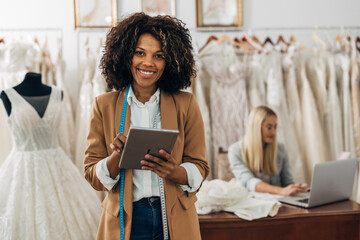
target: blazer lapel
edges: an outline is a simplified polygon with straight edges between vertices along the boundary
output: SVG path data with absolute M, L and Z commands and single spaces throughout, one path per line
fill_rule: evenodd
M 114 123 L 115 123 L 113 135 L 114 135 L 114 137 L 118 134 L 120 125 L 121 115 L 123 103 L 124 101 L 125 93 L 124 91 L 120 91 L 118 96 L 115 107 L 115 118 Z
M 161 127 L 164 129 L 171 129 L 178 130 L 177 116 L 176 112 L 176 108 L 172 95 L 165 93 L 161 91 L 160 109 L 161 113 Z
M 120 93 L 119 91 L 119 95 L 116 102 L 115 117 L 114 136 L 115 137 L 119 132 L 120 123 L 123 105 L 125 97 L 125 91 L 121 91 Z M 124 135 L 127 136 L 129 130 L 130 124 L 130 106 L 128 105 L 127 107 L 125 120 L 124 129 Z
M 176 106 L 173 98 L 172 95 L 165 93 L 161 90 L 161 100 L 160 104 L 161 116 L 161 127 L 164 129 L 171 129 L 178 130 L 178 122 L 177 117 Z M 167 214 L 169 215 L 173 206 L 177 200 L 177 196 L 176 187 L 170 187 L 170 185 L 176 185 L 172 182 L 171 182 L 164 180 L 165 189 L 166 203 L 168 207 Z
M 132 176 L 132 170 L 125 170 L 125 177 L 124 192 L 124 196 L 131 196 L 129 197 L 124 198 L 124 210 L 130 217 L 132 213 L 132 187 L 133 183 Z M 121 91 L 116 102 L 115 116 L 114 137 L 119 133 L 120 122 L 121 118 L 122 110 L 125 97 L 125 91 Z M 123 135 L 127 136 L 130 126 L 130 119 L 131 114 L 130 107 L 128 104 L 125 118 L 124 131 Z

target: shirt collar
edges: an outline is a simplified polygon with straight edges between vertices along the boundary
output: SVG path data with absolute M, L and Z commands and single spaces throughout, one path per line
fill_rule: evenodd
M 127 99 L 129 105 L 133 104 L 131 103 L 133 102 L 137 104 L 142 104 L 136 97 L 134 92 L 133 91 L 131 84 L 130 87 Z M 156 102 L 157 105 L 159 103 L 160 95 L 160 90 L 161 89 L 157 88 L 156 92 L 153 94 L 148 102 Z

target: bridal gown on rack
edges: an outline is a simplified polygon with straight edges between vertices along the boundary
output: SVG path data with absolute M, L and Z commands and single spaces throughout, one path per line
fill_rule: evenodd
M 63 100 L 62 98 L 63 105 L 62 118 L 60 124 L 60 128 L 62 129 L 62 133 L 59 136 L 59 143 L 63 149 L 73 161 L 74 163 L 75 153 L 75 122 L 74 120 L 72 104 L 69 91 L 64 81 L 65 63 L 62 58 L 60 51 L 56 60 L 55 69 L 55 77 L 57 85 L 62 91 L 63 95 Z
M 300 101 L 301 109 L 301 120 L 303 124 L 303 131 L 302 135 L 304 150 L 304 169 L 306 173 L 307 183 L 310 184 L 313 169 L 313 165 L 318 162 L 323 162 L 329 160 L 325 143 L 324 137 L 323 128 L 320 123 L 319 113 L 318 113 L 314 97 L 308 80 L 306 74 L 305 57 L 301 53 L 299 57 L 299 62 L 296 69 L 297 71 L 297 76 L 300 87 L 299 88 Z
M 0 239 L 13 240 L 48 240 L 61 239 L 82 240 L 95 239 L 98 223 L 101 213 L 100 202 L 94 191 L 85 180 L 82 175 L 64 152 L 59 146 L 57 137 L 59 122 L 61 113 L 61 91 L 53 86 L 44 116 L 40 117 L 36 110 L 20 95 L 12 88 L 5 90 L 12 106 L 12 110 L 8 120 L 13 139 L 13 148 L 0 169 Z
M 330 160 L 335 160 L 339 156 L 343 149 L 343 143 L 342 120 L 342 115 L 341 111 L 337 85 L 336 80 L 336 76 L 334 58 L 333 54 L 326 54 L 326 61 L 327 70 L 328 86 L 327 96 L 328 111 L 326 121 L 325 130 L 327 134 L 329 142 L 329 148 L 328 146 L 330 156 Z
M 296 137 L 298 142 L 301 142 L 302 131 L 301 112 L 300 103 L 300 99 L 298 89 L 298 85 L 296 77 L 296 68 L 295 70 L 296 62 L 296 58 L 297 54 L 289 49 L 284 55 L 282 61 L 282 66 L 284 81 L 284 85 L 289 113 L 289 118 L 292 125 L 295 129 Z
M 28 70 L 32 65 L 31 53 L 33 49 L 33 45 L 27 43 L 19 42 L 15 41 L 5 45 L 0 45 L 0 87 L 0 91 L 14 86 L 20 83 L 23 79 Z
M 203 119 L 205 132 L 206 154 L 206 158 L 208 162 L 210 168 L 210 172 L 208 178 L 209 180 L 214 178 L 213 173 L 214 170 L 213 165 L 213 149 L 212 142 L 211 129 L 210 112 L 207 104 L 205 92 L 206 88 L 204 88 L 203 83 L 204 81 L 208 81 L 209 80 L 205 70 L 203 68 L 201 60 L 197 61 L 198 68 L 198 72 L 197 77 L 194 84 L 193 85 L 194 89 L 193 91 L 196 97 L 201 113 Z
M 102 51 L 98 51 L 97 57 L 90 51 L 88 53 L 88 59 L 86 65 L 84 69 L 84 75 L 81 86 L 80 91 L 79 100 L 77 108 L 76 123 L 77 134 L 76 151 L 76 158 L 75 162 L 82 173 L 84 168 L 83 162 L 85 157 L 86 144 L 86 140 L 90 121 L 91 109 L 94 98 L 99 95 L 104 94 L 106 91 L 107 86 L 106 82 L 101 73 L 101 69 L 98 67 L 102 55 Z
M 247 65 L 247 75 L 246 79 L 247 85 L 247 91 L 249 106 L 249 111 L 250 111 L 254 108 L 261 105 L 265 105 L 265 88 L 263 75 L 262 66 L 260 62 L 260 60 L 263 55 L 256 53 L 250 56 Z
M 76 131 L 77 129 L 76 138 L 75 163 L 81 173 L 84 171 L 84 162 L 86 146 L 86 139 L 89 125 L 91 110 L 93 99 L 93 91 L 92 80 L 95 74 L 96 58 L 94 54 L 89 49 L 86 64 L 84 68 L 84 73 L 80 90 L 78 104 L 76 110 Z
M 231 171 L 218 165 L 220 164 L 226 167 L 228 163 L 218 161 L 219 148 L 222 147 L 225 151 L 232 143 L 239 141 L 245 132 L 248 111 L 248 107 L 245 78 L 246 74 L 244 65 L 235 53 L 233 46 L 226 43 L 217 46 L 211 57 L 206 57 L 203 61 L 204 66 L 211 77 L 210 99 L 212 132 L 215 171 L 214 176 L 216 178 L 227 178 L 229 174 L 232 175 Z
M 356 157 L 358 158 L 358 163 L 356 176 L 354 184 L 354 187 L 352 199 L 360 203 L 360 163 L 359 165 L 360 157 L 360 62 L 358 59 L 359 54 L 358 54 L 355 43 L 355 39 L 352 39 L 351 44 L 352 48 L 351 55 L 351 69 L 350 74 L 351 98 L 352 116 L 354 136 Z
M 296 181 L 297 182 L 304 182 L 306 174 L 304 172 L 304 163 L 302 139 L 302 132 L 303 130 L 301 118 L 301 113 L 300 98 L 298 90 L 298 85 L 296 77 L 296 71 L 295 67 L 297 63 L 296 60 L 297 55 L 292 47 L 289 47 L 287 53 L 284 54 L 282 60 L 282 66 L 284 81 L 284 89 L 286 93 L 287 104 L 288 108 L 288 118 L 289 122 L 286 126 L 293 131 L 294 136 L 296 140 L 296 145 L 298 145 L 298 153 L 300 157 L 296 156 L 296 152 L 292 153 L 293 160 L 297 161 L 299 162 L 292 162 L 291 168 Z
M 303 162 L 299 144 L 297 141 L 295 127 L 290 124 L 290 120 L 286 97 L 282 71 L 282 56 L 280 52 L 272 51 L 265 55 L 262 60 L 263 71 L 264 73 L 266 85 L 266 104 L 275 111 L 278 120 L 277 137 L 278 141 L 284 144 L 289 155 L 289 159 L 291 166 L 291 171 L 296 182 L 304 182 L 303 167 Z
M 98 65 L 101 56 L 99 51 L 97 58 L 93 53 L 89 51 L 88 54 L 88 60 L 86 64 L 85 69 L 84 76 L 80 91 L 80 95 L 78 104 L 77 109 L 76 117 L 77 133 L 75 157 L 75 163 L 81 173 L 84 171 L 84 162 L 86 147 L 86 140 L 90 121 L 91 111 L 92 104 L 95 97 L 106 92 L 106 82 L 101 74 L 101 71 Z M 101 192 L 97 192 L 98 197 L 102 200 L 105 196 L 105 192 Z
M 355 156 L 355 148 L 353 127 L 351 113 L 351 108 L 350 85 L 350 78 L 349 74 L 350 68 L 350 58 L 347 54 L 343 53 L 337 53 L 335 56 L 335 62 L 337 79 L 339 88 L 340 102 L 342 111 L 343 123 L 343 140 L 344 142 L 343 151 L 350 152 L 353 157 Z
M 357 51 L 354 39 L 352 39 L 351 65 L 350 79 L 351 93 L 351 98 L 352 116 L 354 135 L 356 156 L 360 159 L 360 63 L 357 59 L 357 55 L 360 55 Z
M 308 58 L 306 62 L 306 71 L 307 77 L 313 93 L 317 108 L 319 115 L 321 125 L 325 127 L 325 120 L 327 116 L 328 111 L 327 104 L 327 87 L 326 68 L 325 59 L 324 57 L 325 53 L 320 51 L 311 54 Z M 328 139 L 328 137 L 325 138 Z
M 96 63 L 95 72 L 92 80 L 93 98 L 93 99 L 98 96 L 102 94 L 106 93 L 107 88 L 107 84 L 102 74 L 102 72 L 99 66 L 102 55 L 103 57 L 103 52 L 99 50 L 98 51 Z M 89 121 L 90 123 L 90 119 L 88 119 Z

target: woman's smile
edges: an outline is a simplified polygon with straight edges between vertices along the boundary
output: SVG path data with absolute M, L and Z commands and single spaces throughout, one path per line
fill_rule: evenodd
M 147 70 L 137 69 L 138 71 L 141 75 L 141 77 L 145 78 L 149 78 L 153 77 L 153 75 L 157 72 L 155 71 L 151 71 Z
M 135 92 L 142 92 L 144 89 L 147 93 L 149 91 L 153 93 L 155 92 L 157 88 L 156 83 L 160 78 L 164 71 L 165 67 L 164 53 L 162 50 L 160 41 L 151 35 L 146 33 L 140 36 L 132 59 L 132 63 L 131 70 L 134 78 L 133 85 Z

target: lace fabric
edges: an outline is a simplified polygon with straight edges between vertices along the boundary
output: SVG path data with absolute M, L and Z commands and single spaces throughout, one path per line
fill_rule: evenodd
M 247 90 L 249 106 L 249 111 L 250 111 L 254 108 L 261 105 L 265 105 L 265 86 L 263 74 L 262 70 L 262 66 L 260 60 L 263 56 L 258 54 L 253 54 L 250 58 L 248 63 L 247 64 L 247 75 L 246 79 L 247 85 Z
M 214 166 L 215 171 L 214 176 L 217 179 L 219 170 L 217 166 L 219 161 L 218 156 L 220 146 L 225 150 L 233 143 L 239 140 L 244 135 L 248 112 L 248 106 L 246 88 L 246 73 L 244 64 L 239 59 L 231 45 L 227 44 L 223 44 L 218 46 L 217 50 L 221 53 L 217 54 L 217 58 L 203 59 L 203 65 L 211 77 L 210 96 L 211 121 L 213 146 Z
M 10 88 L 18 84 L 23 80 L 25 75 L 33 66 L 32 61 L 33 61 L 34 45 L 26 42 L 14 41 L 4 44 L 0 44 L 0 92 L 5 89 Z M 0 108 L 0 167 L 10 152 L 12 148 L 12 142 L 8 140 L 11 139 L 11 134 L 6 121 L 7 115 L 5 108 L 1 105 Z
M 3 104 L 1 100 L 0 101 L 0 155 L 0 167 L 6 158 L 9 154 L 12 148 L 12 142 L 8 140 L 11 139 L 11 135 L 9 127 L 7 123 L 7 114 Z M 5 89 L 12 87 L 18 84 L 23 80 L 26 73 L 26 71 L 12 72 L 1 72 L 0 70 L 0 92 Z
M 4 90 L 12 104 L 12 111 L 8 121 L 13 139 L 13 149 L 0 168 L 0 181 L 3 185 L 0 189 L 0 239 L 27 239 L 31 240 L 46 239 L 95 239 L 98 224 L 101 212 L 100 202 L 94 191 L 58 144 L 57 134 L 61 112 L 61 91 L 53 86 L 50 99 L 44 115 L 42 119 L 33 107 L 13 89 Z
M 82 173 L 84 167 L 83 162 L 85 157 L 86 143 L 86 139 L 89 126 L 91 112 L 91 108 L 94 97 L 93 96 L 93 89 L 92 80 L 95 74 L 96 58 L 92 53 L 89 58 L 85 67 L 84 74 L 80 90 L 78 104 L 76 110 L 76 116 L 75 118 L 76 122 L 75 126 L 76 134 L 75 164 Z

